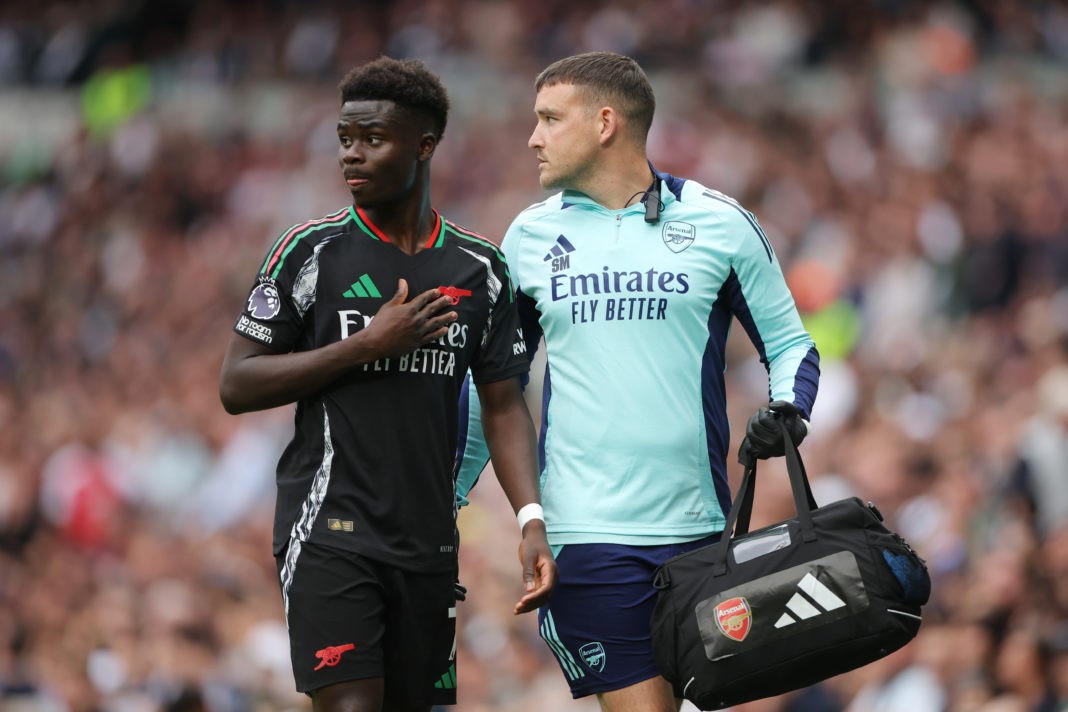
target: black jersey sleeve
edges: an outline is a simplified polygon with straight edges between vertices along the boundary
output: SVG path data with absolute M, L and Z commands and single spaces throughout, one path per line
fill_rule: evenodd
M 493 269 L 502 285 L 491 308 L 486 335 L 471 367 L 473 381 L 477 384 L 490 382 L 525 374 L 529 368 L 527 346 L 520 323 L 514 289 L 510 281 L 503 258 L 495 255 Z
M 533 298 L 527 295 L 520 289 L 516 289 L 515 294 L 520 324 L 526 344 L 528 360 L 532 360 L 543 334 L 540 324 L 540 313 Z
M 235 321 L 234 332 L 263 344 L 280 353 L 286 353 L 293 350 L 304 328 L 305 316 L 313 304 L 317 262 L 311 258 L 311 251 L 306 243 L 296 244 L 282 254 L 279 247 L 280 239 L 268 253 L 249 293 L 242 312 Z

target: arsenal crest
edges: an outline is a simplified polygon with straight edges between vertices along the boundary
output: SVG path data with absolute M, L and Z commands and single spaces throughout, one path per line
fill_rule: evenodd
M 751 628 L 752 618 L 751 610 L 747 599 L 743 597 L 734 597 L 718 604 L 713 611 L 718 629 L 725 636 L 738 642 L 743 641 L 747 636 Z
M 601 642 L 589 642 L 580 647 L 579 652 L 582 659 L 590 668 L 601 673 L 604 669 L 606 661 L 606 652 Z
M 662 231 L 662 238 L 665 244 L 672 252 L 679 253 L 685 250 L 694 242 L 696 235 L 696 227 L 692 224 L 679 221 L 669 221 L 664 224 Z

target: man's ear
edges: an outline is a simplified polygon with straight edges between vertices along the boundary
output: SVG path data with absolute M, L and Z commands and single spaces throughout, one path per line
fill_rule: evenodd
M 424 133 L 421 137 L 419 147 L 418 156 L 418 160 L 423 161 L 429 160 L 433 155 L 439 140 L 435 134 L 431 133 Z
M 617 111 L 610 106 L 605 106 L 597 111 L 597 118 L 599 134 L 599 140 L 602 145 L 609 142 L 619 135 L 621 128 L 620 121 L 620 117 Z

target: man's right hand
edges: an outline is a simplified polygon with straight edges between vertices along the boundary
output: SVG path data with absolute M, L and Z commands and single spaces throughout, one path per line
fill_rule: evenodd
M 518 552 L 523 571 L 525 593 L 513 608 L 516 615 L 535 610 L 547 602 L 556 583 L 558 573 L 556 564 L 547 540 L 544 520 L 534 519 L 526 523 L 522 532 L 522 539 Z
M 755 459 L 766 459 L 785 455 L 785 449 L 782 435 L 779 425 L 780 418 L 785 425 L 792 442 L 796 446 L 800 444 L 807 434 L 808 428 L 795 404 L 778 399 L 759 409 L 749 420 L 747 424 L 746 435 L 739 450 L 738 458 L 740 463 L 747 465 Z
M 451 304 L 451 300 L 436 288 L 425 291 L 407 302 L 408 282 L 402 278 L 394 295 L 378 312 L 364 331 L 365 343 L 382 357 L 398 356 L 409 353 L 425 344 L 438 339 L 447 334 L 449 325 L 456 321 L 459 315 L 454 311 L 445 311 Z

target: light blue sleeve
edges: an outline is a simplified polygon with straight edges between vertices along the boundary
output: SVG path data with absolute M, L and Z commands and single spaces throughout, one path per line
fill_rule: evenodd
M 468 494 L 474 487 L 489 461 L 489 453 L 482 430 L 480 403 L 476 389 L 472 387 L 471 375 L 469 371 L 463 384 L 458 405 L 459 411 L 459 425 L 457 451 L 455 464 L 456 476 L 456 505 L 461 508 L 469 503 Z
M 817 393 L 819 378 L 819 356 L 814 342 L 804 327 L 778 261 L 755 217 L 743 210 L 734 216 L 738 231 L 753 236 L 741 242 L 732 266 L 739 281 L 741 301 L 733 306 L 735 313 L 756 347 L 769 373 L 769 400 L 788 400 L 797 405 L 805 418 L 809 417 Z

